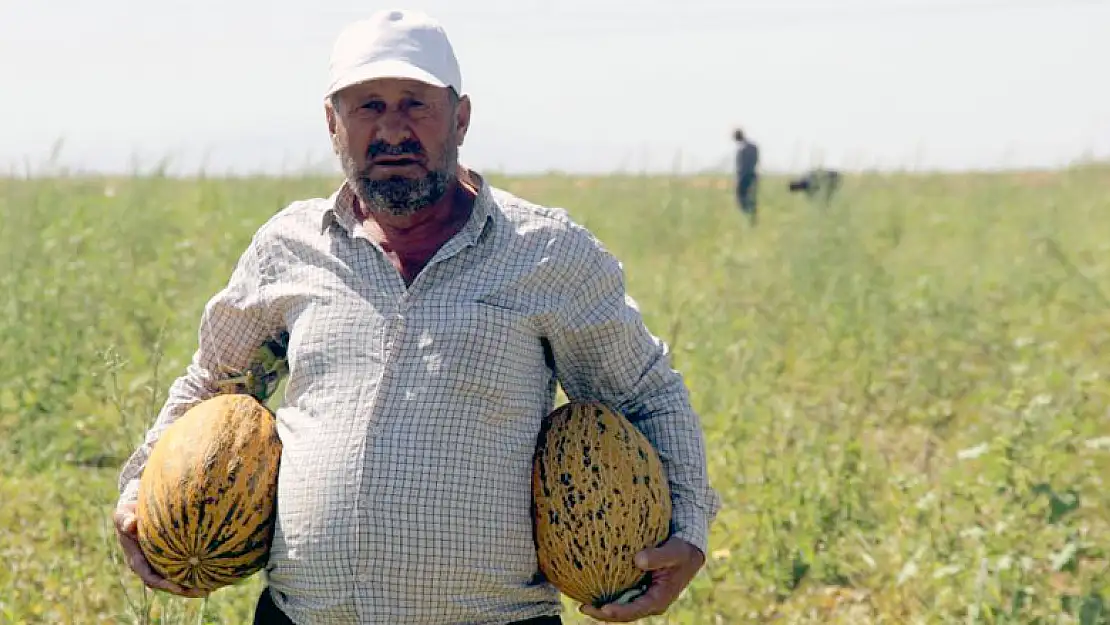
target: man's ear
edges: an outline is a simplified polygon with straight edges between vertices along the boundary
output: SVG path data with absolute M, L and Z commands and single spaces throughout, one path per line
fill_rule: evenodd
M 464 95 L 460 97 L 456 111 L 456 134 L 459 146 L 463 145 L 467 133 L 470 126 L 471 118 L 471 101 L 468 95 Z
M 337 130 L 337 114 L 332 98 L 327 98 L 325 101 L 325 112 L 329 133 L 333 138 L 336 134 Z
M 338 115 L 333 102 L 332 98 L 328 98 L 325 102 L 325 111 L 326 121 L 328 128 L 330 141 L 333 148 L 333 152 L 337 155 L 339 154 Z

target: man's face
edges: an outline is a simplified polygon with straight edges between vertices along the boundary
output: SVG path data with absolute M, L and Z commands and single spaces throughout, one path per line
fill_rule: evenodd
M 469 100 L 465 97 L 457 102 L 448 89 L 406 79 L 382 79 L 350 87 L 342 91 L 333 106 L 329 101 L 326 111 L 334 148 L 341 161 L 344 173 L 368 211 L 403 216 L 433 204 L 443 196 L 455 174 L 458 151 L 468 127 L 470 110 Z

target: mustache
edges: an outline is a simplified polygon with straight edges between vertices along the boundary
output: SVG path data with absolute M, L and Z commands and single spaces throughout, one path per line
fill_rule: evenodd
M 422 144 L 414 138 L 408 138 L 395 145 L 379 140 L 372 142 L 367 149 L 367 159 L 372 160 L 380 156 L 399 157 L 407 157 L 418 158 L 423 156 L 424 152 Z

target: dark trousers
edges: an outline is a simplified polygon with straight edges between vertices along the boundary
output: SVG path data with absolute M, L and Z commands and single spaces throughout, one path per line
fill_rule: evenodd
M 255 625 L 294 625 L 292 621 L 275 605 L 268 589 L 264 589 L 257 603 L 253 623 Z M 558 616 L 544 616 L 517 622 L 511 625 L 561 625 L 562 621 Z
M 757 207 L 758 177 L 754 175 L 742 175 L 738 177 L 736 193 L 737 193 L 737 199 L 742 211 L 748 215 L 750 220 L 754 223 L 756 219 Z

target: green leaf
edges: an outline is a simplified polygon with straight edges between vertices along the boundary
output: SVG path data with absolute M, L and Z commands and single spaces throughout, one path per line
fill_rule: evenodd
M 1079 618 L 1080 625 L 1106 625 L 1110 620 L 1110 614 L 1101 596 L 1095 592 L 1085 598 L 1080 611 Z
M 1077 544 L 1073 541 L 1069 541 L 1060 552 L 1053 557 L 1051 566 L 1054 571 L 1074 571 L 1076 563 L 1076 558 L 1079 549 Z

